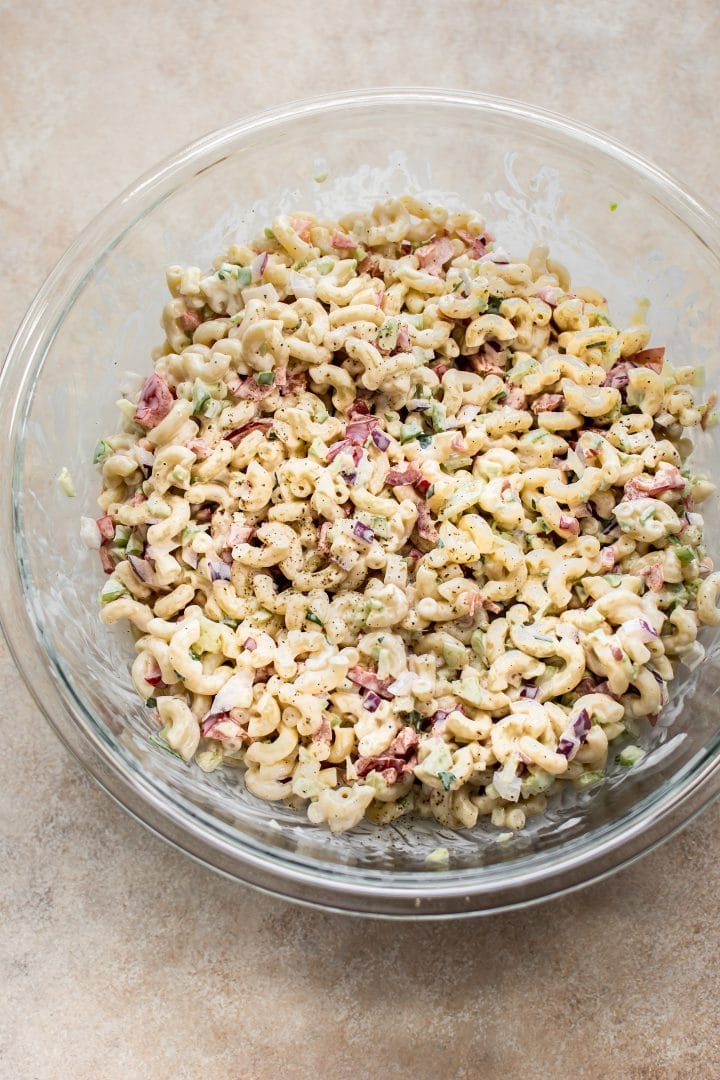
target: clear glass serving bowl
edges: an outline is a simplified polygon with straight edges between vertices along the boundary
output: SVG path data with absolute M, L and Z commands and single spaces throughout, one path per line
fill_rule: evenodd
M 683 671 L 658 726 L 642 735 L 649 755 L 632 771 L 610 765 L 608 781 L 582 795 L 568 791 L 525 831 L 503 842 L 487 823 L 464 833 L 405 818 L 381 830 L 367 824 L 337 838 L 309 825 L 303 815 L 249 796 L 236 769 L 207 775 L 163 753 L 148 742 L 149 716 L 133 692 L 128 670 L 132 649 L 129 632 L 99 624 L 97 596 L 101 581 L 96 555 L 83 549 L 78 536 L 79 514 L 94 514 L 99 479 L 91 462 L 97 438 L 118 425 L 115 402 L 126 379 L 148 370 L 165 292 L 164 269 L 170 263 L 208 264 L 229 240 L 252 237 L 278 210 L 306 209 L 330 215 L 408 191 L 451 206 L 479 208 L 505 247 L 519 255 L 541 241 L 571 270 L 574 283 L 597 286 L 609 299 L 614 317 L 627 320 L 641 298 L 647 298 L 654 343 L 665 344 L 675 362 L 705 365 L 710 390 L 720 383 L 720 280 L 718 219 L 666 175 L 610 140 L 559 117 L 505 100 L 451 91 L 377 91 L 301 103 L 246 120 L 195 143 L 149 173 L 105 210 L 75 243 L 39 291 L 9 351 L 0 382 L 3 412 L 0 616 L 17 665 L 51 726 L 100 784 L 137 818 L 185 851 L 228 875 L 285 897 L 349 912 L 419 918 L 496 911 L 558 894 L 600 877 L 635 858 L 682 825 L 720 790 L 717 644 L 709 637 L 709 660 L 694 672 Z M 712 473 L 718 473 L 710 436 L 701 437 L 696 457 Z M 68 499 L 57 483 L 63 465 L 74 478 L 78 497 Z M 718 505 L 708 505 L 708 535 L 717 555 Z M 446 869 L 425 860 L 439 846 L 449 849 Z

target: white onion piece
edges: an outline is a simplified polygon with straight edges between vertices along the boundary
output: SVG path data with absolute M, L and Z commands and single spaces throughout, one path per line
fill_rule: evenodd
M 648 621 L 642 618 L 634 618 L 622 624 L 621 629 L 625 635 L 637 636 L 644 643 L 654 640 L 658 637 L 658 632 L 652 627 Z

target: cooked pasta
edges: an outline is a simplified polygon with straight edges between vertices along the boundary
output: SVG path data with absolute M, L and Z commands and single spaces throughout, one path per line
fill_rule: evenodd
M 94 458 L 102 470 L 101 518 L 83 520 L 83 538 L 99 552 L 108 579 L 100 597 L 103 622 L 130 621 L 136 638 L 132 678 L 138 693 L 155 712 L 164 746 L 206 771 L 242 764 L 247 790 L 258 798 L 306 807 L 309 819 L 340 833 L 366 817 L 380 825 L 412 811 L 452 827 L 473 827 L 481 814 L 501 829 L 520 829 L 562 782 L 588 787 L 603 776 L 611 742 L 658 718 L 678 661 L 692 667 L 703 658 L 697 627 L 720 624 L 720 579 L 703 547 L 703 520 L 695 508 L 714 488 L 683 465 L 692 446 L 684 429 L 708 425 L 713 404 L 694 400 L 695 369 L 669 366 L 645 325 L 615 326 L 598 291 L 571 287 L 567 273 L 538 246 L 524 262 L 506 256 L 474 212 L 454 213 L 407 196 L 331 222 L 303 214 L 277 216 L 260 240 L 231 247 L 210 272 L 176 266 L 166 273 L 171 297 L 161 314 L 165 338 L 137 401 L 121 400 L 125 429 L 100 441 Z M 619 760 L 632 765 L 641 752 L 626 746 Z

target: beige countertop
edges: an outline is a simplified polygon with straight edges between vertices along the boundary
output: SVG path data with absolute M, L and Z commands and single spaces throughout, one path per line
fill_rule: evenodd
M 17 675 L 3 645 L 0 649 L 0 711 L 4 746 L 0 776 L 0 1077 L 15 1080 L 348 1078 L 382 1073 L 398 1080 L 433 1078 L 710 1078 L 720 1076 L 718 929 L 720 809 L 717 805 L 661 849 L 609 880 L 549 905 L 481 920 L 420 926 L 351 920 L 291 906 L 220 879 L 154 838 L 97 789 L 51 734 Z M 0 2 L 0 258 L 3 274 L 0 347 L 4 349 L 40 281 L 85 223 L 140 172 L 187 141 L 262 107 L 323 91 L 388 84 L 430 84 L 482 90 L 535 102 L 598 126 L 675 173 L 710 202 L 720 206 L 720 163 L 715 116 L 720 89 L 720 10 L 712 0 L 586 3 L 455 0 L 451 3 L 311 2 L 177 4 L 162 0 L 110 3 Z

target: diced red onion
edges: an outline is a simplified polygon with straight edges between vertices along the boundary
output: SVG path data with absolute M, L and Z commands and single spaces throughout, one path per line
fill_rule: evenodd
M 658 633 L 644 618 L 634 618 L 624 623 L 621 628 L 625 634 L 638 635 L 644 644 L 658 637 Z
M 372 713 L 376 712 L 382 702 L 380 696 L 373 691 L 368 691 L 363 699 L 363 706 L 365 710 Z
M 133 555 L 129 555 L 128 559 L 135 574 L 140 580 L 147 583 L 152 580 L 154 573 L 152 566 L 148 560 Z
M 268 252 L 262 252 L 253 259 L 251 263 L 251 269 L 253 277 L 253 281 L 259 279 L 263 273 L 268 260 Z
M 570 721 L 562 733 L 558 743 L 557 752 L 571 759 L 586 740 L 591 727 L 591 722 L 587 710 L 582 708 L 574 719 Z
M 564 294 L 563 290 L 556 286 L 544 286 L 538 289 L 536 293 L 537 297 L 553 308 L 557 306 Z
M 208 560 L 208 567 L 210 574 L 211 581 L 224 580 L 229 581 L 231 577 L 231 571 L 229 566 L 224 562 L 218 559 Z
M 356 521 L 353 527 L 353 535 L 358 539 L 370 545 L 375 539 L 375 534 L 372 528 L 371 528 L 362 522 Z
M 507 265 L 510 261 L 508 254 L 501 248 L 499 247 L 494 250 L 481 257 L 478 261 L 481 263 L 491 262 L 500 265 Z
M 536 700 L 540 692 L 540 687 L 529 685 L 523 685 L 520 691 L 519 697 L 531 700 Z
M 91 550 L 99 550 L 102 543 L 102 536 L 95 520 L 89 517 L 82 516 L 80 520 L 80 537 L 84 545 Z
M 251 526 L 238 523 L 233 523 L 229 528 L 227 541 L 229 546 L 234 547 L 246 542 L 251 538 L 253 531 Z
M 379 450 L 383 451 L 387 450 L 390 445 L 390 439 L 386 433 L 376 427 L 371 432 L 371 438 Z
M 357 477 L 357 470 L 352 470 L 350 471 L 342 472 L 342 476 L 348 485 L 352 486 L 355 484 Z
M 254 638 L 248 637 L 244 643 L 244 648 L 249 651 L 255 651 L 257 648 L 257 644 Z
M 191 568 L 196 569 L 198 565 L 200 556 L 195 550 L 188 546 L 183 549 L 183 556 L 184 560 Z

